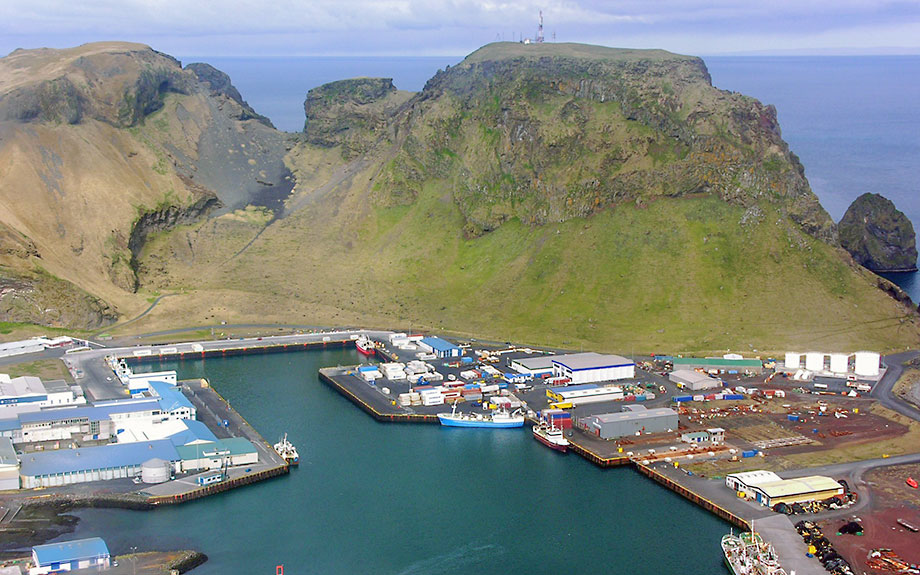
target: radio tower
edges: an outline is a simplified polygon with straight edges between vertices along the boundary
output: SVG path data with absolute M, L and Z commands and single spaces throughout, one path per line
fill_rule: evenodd
M 535 42 L 538 43 L 543 43 L 544 41 L 543 21 L 542 10 L 539 13 L 539 22 L 536 35 Z

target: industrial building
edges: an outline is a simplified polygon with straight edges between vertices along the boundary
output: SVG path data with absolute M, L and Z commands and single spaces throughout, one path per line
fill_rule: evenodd
M 779 503 L 790 504 L 824 500 L 844 494 L 844 488 L 836 481 L 826 476 L 812 476 L 789 479 L 783 479 L 771 471 L 758 470 L 749 472 L 727 474 L 725 480 L 726 486 L 737 492 L 742 496 L 752 499 L 765 506 L 772 507 Z
M 143 471 L 144 465 L 155 459 L 169 462 L 172 472 L 181 473 L 222 467 L 225 463 L 230 466 L 251 465 L 258 462 L 258 449 L 246 438 L 233 438 L 204 441 L 196 434 L 194 426 L 187 432 L 182 432 L 168 438 L 153 441 L 107 444 L 102 446 L 32 452 L 22 456 L 20 474 L 22 488 L 48 487 L 139 476 Z
M 683 388 L 695 391 L 722 387 L 723 383 L 721 379 L 709 375 L 695 370 L 685 369 L 679 369 L 670 373 L 668 377 L 670 381 L 676 384 L 679 388 Z
M 595 384 L 583 384 L 563 387 L 554 387 L 546 390 L 546 394 L 549 399 L 556 402 L 568 402 L 576 406 L 583 404 L 617 400 L 622 400 L 624 396 L 622 387 L 616 386 L 599 386 Z
M 678 414 L 673 409 L 663 408 L 647 409 L 643 406 L 637 405 L 625 406 L 623 412 L 593 415 L 583 418 L 579 422 L 587 433 L 591 433 L 603 439 L 612 439 L 634 435 L 638 433 L 654 433 L 671 431 L 678 429 Z
M 718 445 L 724 443 L 725 430 L 722 428 L 710 428 L 705 430 L 691 431 L 682 433 L 680 438 L 682 442 L 693 444 L 708 443 L 712 445 Z
M 439 358 L 459 357 L 464 353 L 460 347 L 438 337 L 426 337 L 419 340 L 418 345 L 421 349 L 429 353 L 433 353 Z
M 570 379 L 572 384 L 580 384 L 604 381 L 612 381 L 633 378 L 635 371 L 635 363 L 631 360 L 615 355 L 604 355 L 593 352 L 581 353 L 550 357 L 553 368 L 553 375 Z
M 552 360 L 565 357 L 561 356 L 544 355 L 542 356 L 513 359 L 510 363 L 510 367 L 519 373 L 536 377 L 539 377 L 553 373 L 553 365 Z
M 759 374 L 763 372 L 763 365 L 760 359 L 726 358 L 674 358 L 671 360 L 675 370 L 702 370 L 712 374 L 740 374 L 748 372 Z
M 11 440 L 7 437 L 0 437 L 0 491 L 19 489 L 19 464 L 17 456 Z
M 16 407 L 27 407 L 31 410 L 36 410 L 46 407 L 80 404 L 85 404 L 85 397 L 62 380 L 52 380 L 44 383 L 40 378 L 32 376 L 23 376 L 11 379 L 8 374 L 0 374 L 0 414 L 5 408 Z
M 213 469 L 220 469 L 225 463 L 231 466 L 251 465 L 258 462 L 258 452 L 252 442 L 244 438 L 228 438 L 209 443 L 178 446 L 176 450 L 180 460 L 179 467 L 180 472 L 189 472 Z
M 0 343 L 0 357 L 5 357 L 24 354 L 40 352 L 52 347 L 61 347 L 73 343 L 72 337 L 64 336 L 61 336 L 51 339 L 44 337 L 37 337 L 26 340 Z
M 168 439 L 149 442 L 120 444 L 109 444 L 103 446 L 42 451 L 27 453 L 22 456 L 20 473 L 22 488 L 27 489 L 42 487 L 52 487 L 87 482 L 133 477 L 140 474 L 142 464 L 146 461 L 155 458 L 176 462 L 178 458 L 175 445 Z
M 34 566 L 29 571 L 29 575 L 40 575 L 91 568 L 104 569 L 110 566 L 111 556 L 106 544 L 101 538 L 96 537 L 86 539 L 32 546 L 32 562 Z

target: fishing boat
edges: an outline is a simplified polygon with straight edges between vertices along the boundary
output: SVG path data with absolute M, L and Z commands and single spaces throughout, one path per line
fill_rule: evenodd
M 290 465 L 299 465 L 299 457 L 296 447 L 288 441 L 286 432 L 282 439 L 277 443 L 274 446 L 275 451 Z
M 524 421 L 524 415 L 518 410 L 509 413 L 505 408 L 494 410 L 489 413 L 469 413 L 457 412 L 457 406 L 454 402 L 451 413 L 438 413 L 437 416 L 442 426 L 463 427 L 498 428 L 514 428 L 523 427 Z
M 374 342 L 367 336 L 362 334 L 355 340 L 355 344 L 357 349 L 359 353 L 366 355 L 371 356 L 375 354 L 376 346 Z
M 778 557 L 772 544 L 765 542 L 759 534 L 753 531 L 751 532 L 743 532 L 736 535 L 732 532 L 723 536 L 721 543 L 726 566 L 735 575 L 786 575 L 785 570 L 781 568 Z
M 562 428 L 557 428 L 553 425 L 547 425 L 544 421 L 532 427 L 532 431 L 534 438 L 551 449 L 564 453 L 566 452 L 570 442 L 564 437 Z

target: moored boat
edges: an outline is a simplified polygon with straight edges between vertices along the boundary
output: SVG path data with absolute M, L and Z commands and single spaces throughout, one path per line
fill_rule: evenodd
M 357 349 L 359 353 L 370 356 L 375 355 L 376 345 L 368 336 L 362 334 L 355 340 L 355 344 Z
M 785 570 L 781 568 L 776 552 L 772 545 L 764 541 L 758 532 L 743 532 L 736 535 L 732 533 L 724 535 L 721 542 L 725 563 L 733 575 L 786 575 Z
M 299 455 L 296 448 L 288 441 L 286 432 L 282 439 L 277 443 L 274 446 L 275 451 L 290 465 L 299 465 Z
M 523 427 L 524 421 L 524 415 L 518 410 L 509 413 L 506 409 L 493 410 L 491 413 L 471 413 L 457 412 L 456 403 L 454 403 L 451 413 L 438 413 L 437 415 L 442 426 L 463 427 L 498 428 L 514 428 Z
M 534 438 L 548 447 L 559 452 L 565 453 L 570 443 L 563 435 L 563 430 L 552 425 L 547 425 L 544 421 L 532 427 L 532 431 Z

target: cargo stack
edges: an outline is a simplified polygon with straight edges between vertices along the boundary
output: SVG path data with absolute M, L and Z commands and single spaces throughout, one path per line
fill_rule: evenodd
M 384 376 L 375 365 L 364 365 L 358 367 L 358 375 L 367 382 L 371 383 L 380 378 Z
M 405 365 L 401 363 L 383 363 L 378 366 L 387 380 L 401 380 L 406 379 Z
M 445 403 L 444 396 L 441 391 L 441 388 L 429 388 L 419 391 L 422 406 L 431 406 L 442 405 Z
M 566 429 L 570 429 L 572 426 L 572 422 L 571 413 L 565 411 L 560 409 L 549 409 L 543 411 L 541 414 L 542 418 L 546 421 L 546 423 L 557 428 Z

